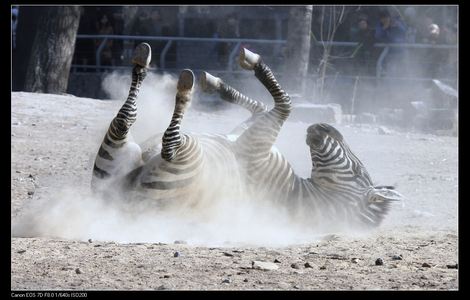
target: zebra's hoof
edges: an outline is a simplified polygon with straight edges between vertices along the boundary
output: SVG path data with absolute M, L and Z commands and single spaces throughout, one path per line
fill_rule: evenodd
M 240 66 L 244 69 L 249 70 L 253 70 L 256 64 L 258 64 L 261 60 L 261 56 L 253 52 L 252 52 L 245 48 L 242 48 L 240 52 L 239 61 Z
M 220 78 L 214 76 L 207 72 L 203 72 L 201 76 L 200 83 L 201 88 L 203 92 L 207 92 L 208 93 L 216 91 L 219 87 L 221 82 Z
M 145 43 L 141 43 L 135 48 L 132 59 L 132 63 L 141 66 L 147 69 L 149 65 L 151 60 L 151 48 L 149 44 Z
M 181 92 L 189 91 L 193 88 L 194 82 L 195 77 L 193 72 L 192 71 L 188 69 L 184 69 L 180 74 L 178 81 L 177 88 L 178 91 Z

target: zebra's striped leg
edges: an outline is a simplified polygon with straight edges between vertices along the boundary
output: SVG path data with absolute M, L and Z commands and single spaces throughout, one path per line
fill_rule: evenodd
M 175 109 L 169 126 L 164 133 L 162 140 L 162 146 L 161 157 L 167 161 L 172 161 L 175 157 L 180 149 L 185 143 L 186 136 L 180 132 L 180 127 L 183 116 L 191 101 L 193 85 L 194 85 L 194 75 L 192 71 L 188 69 L 184 69 L 180 74 L 177 86 L 177 92 L 175 102 Z
M 244 68 L 250 70 L 254 70 L 255 75 L 258 79 L 267 89 L 274 99 L 274 107 L 265 114 L 256 119 L 254 123 L 240 136 L 237 142 L 240 146 L 249 149 L 249 145 L 256 144 L 256 154 L 260 157 L 268 155 L 275 141 L 284 122 L 289 116 L 291 109 L 291 101 L 289 96 L 280 86 L 269 67 L 263 62 L 260 56 L 246 49 L 242 49 L 240 56 L 240 65 Z
M 289 96 L 280 86 L 270 68 L 264 63 L 259 55 L 243 48 L 240 53 L 239 61 L 241 66 L 242 67 L 248 70 L 254 70 L 255 75 L 258 79 L 267 89 L 273 98 L 274 102 L 274 108 L 270 111 L 280 122 L 284 122 L 289 116 L 291 109 L 291 101 Z
M 137 113 L 136 100 L 143 81 L 146 76 L 147 69 L 151 56 L 151 50 L 149 44 L 143 43 L 136 47 L 132 61 L 134 64 L 132 71 L 132 80 L 128 96 L 125 102 L 111 123 L 100 147 L 94 163 L 92 182 L 92 188 L 96 189 L 98 183 L 115 176 L 125 175 L 125 173 L 138 166 L 141 159 L 141 151 L 138 145 L 129 141 L 128 136 L 129 129 L 135 121 Z
M 262 113 L 268 110 L 267 106 L 263 103 L 248 97 L 243 94 L 227 84 L 221 79 L 210 74 L 206 72 L 203 72 L 200 81 L 201 86 L 203 91 L 209 93 L 217 92 L 222 99 L 228 102 L 239 105 L 254 114 Z

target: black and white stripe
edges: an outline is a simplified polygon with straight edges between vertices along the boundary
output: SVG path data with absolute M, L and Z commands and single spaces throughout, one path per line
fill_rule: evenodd
M 288 161 L 274 146 L 281 127 L 290 114 L 291 104 L 289 97 L 281 88 L 270 69 L 259 59 L 244 64 L 246 69 L 253 69 L 258 80 L 267 88 L 274 100 L 274 107 L 270 110 L 262 103 L 245 96 L 228 85 L 220 79 L 212 80 L 211 88 L 202 88 L 206 91 L 217 91 L 222 99 L 246 108 L 253 113 L 250 126 L 239 132 L 239 136 L 233 144 L 233 149 L 243 170 L 242 175 L 246 177 L 252 193 L 256 197 L 282 203 L 295 215 L 302 215 L 306 218 L 313 218 L 319 225 L 326 220 L 334 223 L 340 220 L 355 224 L 361 227 L 378 226 L 388 211 L 391 201 L 400 199 L 401 195 L 389 188 L 375 188 L 367 171 L 362 163 L 352 152 L 340 133 L 329 124 L 314 124 L 307 129 L 307 143 L 310 148 L 312 163 L 312 178 L 305 179 L 297 176 Z

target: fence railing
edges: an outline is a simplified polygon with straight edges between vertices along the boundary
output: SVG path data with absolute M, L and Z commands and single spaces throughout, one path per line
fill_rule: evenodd
M 88 39 L 101 40 L 95 54 L 95 65 L 72 65 L 72 69 L 77 68 L 89 68 L 97 70 L 108 69 L 115 69 L 126 68 L 122 66 L 102 66 L 101 61 L 101 55 L 104 48 L 109 40 L 122 40 L 131 41 L 135 40 L 156 41 L 167 41 L 160 54 L 159 69 L 166 70 L 167 55 L 170 48 L 175 42 L 214 43 L 230 43 L 232 46 L 227 62 L 226 68 L 216 71 L 223 72 L 236 72 L 233 65 L 235 58 L 242 43 L 257 44 L 261 44 L 274 45 L 277 50 L 279 46 L 286 44 L 286 40 L 245 39 L 219 38 L 202 38 L 163 36 L 142 36 L 120 35 L 91 35 L 79 34 L 76 39 Z M 383 48 L 376 63 L 376 78 L 382 77 L 381 76 L 385 59 L 389 53 L 391 48 L 414 49 L 458 49 L 457 45 L 414 44 L 406 43 L 394 44 L 376 43 L 372 46 L 378 48 Z M 313 45 L 318 46 L 347 47 L 354 48 L 358 47 L 361 43 L 353 42 L 342 42 L 334 41 L 330 42 L 318 41 L 312 41 Z

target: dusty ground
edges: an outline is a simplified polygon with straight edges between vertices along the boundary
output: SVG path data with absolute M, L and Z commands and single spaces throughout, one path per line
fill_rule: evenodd
M 43 236 L 26 238 L 12 236 L 11 241 L 11 288 L 15 290 L 42 289 L 99 289 L 175 289 L 179 290 L 202 289 L 206 290 L 311 289 L 341 290 L 358 289 L 458 289 L 458 270 L 454 267 L 458 262 L 457 204 L 458 176 L 457 138 L 452 137 L 396 132 L 381 136 L 374 126 L 354 126 L 337 126 L 358 156 L 362 159 L 377 184 L 394 184 L 407 198 L 404 207 L 396 206 L 379 229 L 365 236 L 325 235 L 309 242 L 278 247 L 246 246 L 231 244 L 216 247 L 158 241 L 141 243 L 124 243 L 102 240 L 73 240 Z M 27 206 L 51 195 L 53 191 L 69 184 L 85 188 L 89 185 L 93 157 L 108 124 L 120 105 L 118 101 L 104 101 L 66 96 L 12 93 L 12 120 L 11 213 L 13 223 Z M 292 145 L 302 142 L 307 124 L 293 122 L 286 124 L 286 129 L 295 129 L 299 134 L 281 133 L 279 147 L 293 163 L 299 174 L 306 177 L 310 167 L 308 155 Z M 188 123 L 202 124 L 203 119 L 225 124 L 217 129 L 226 133 L 241 120 L 232 120 L 220 111 L 216 114 L 195 112 L 188 116 Z M 279 269 L 266 271 L 252 268 L 252 261 L 275 262 Z M 374 265 L 377 258 L 383 258 L 383 265 Z M 192 130 L 205 129 L 200 124 Z M 392 258 L 401 254 L 401 260 Z

